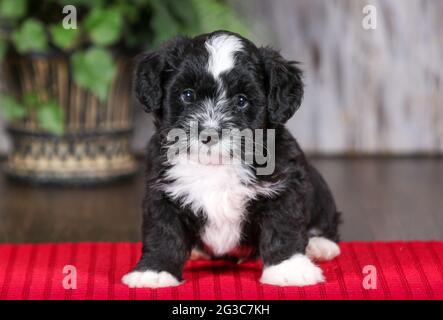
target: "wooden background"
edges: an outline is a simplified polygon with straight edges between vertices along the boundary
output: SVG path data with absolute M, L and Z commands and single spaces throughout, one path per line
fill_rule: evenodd
M 435 0 L 247 0 L 239 1 L 231 0 L 238 14 L 252 26 L 251 37 L 259 44 L 269 44 L 279 48 L 286 58 L 302 61 L 305 72 L 306 92 L 303 106 L 288 125 L 306 151 L 323 154 L 381 153 L 386 154 L 441 154 L 443 150 L 443 1 Z M 136 116 L 136 132 L 134 143 L 135 149 L 142 150 L 152 131 L 152 122 L 149 116 Z M 377 10 L 377 29 L 367 31 L 362 27 L 363 7 L 368 4 L 374 5 Z M 0 153 L 7 149 L 7 141 L 0 127 Z
M 304 65 L 306 85 L 306 94 L 302 108 L 288 124 L 306 150 L 323 153 L 393 153 L 397 154 L 422 153 L 441 153 L 443 149 L 443 1 L 425 0 L 271 0 L 247 1 L 241 5 L 243 11 L 250 7 L 249 21 L 255 21 L 255 33 L 260 35 L 261 40 L 271 39 L 273 45 L 280 47 L 285 57 L 302 61 Z M 367 4 L 373 4 L 377 10 L 377 29 L 367 31 L 362 27 L 363 9 Z

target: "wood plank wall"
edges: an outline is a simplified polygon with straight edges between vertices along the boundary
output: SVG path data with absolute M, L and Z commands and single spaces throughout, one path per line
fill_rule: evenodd
M 443 1 L 425 0 L 246 0 L 236 5 L 239 13 L 246 16 L 253 26 L 253 37 L 263 44 L 271 44 L 279 48 L 286 58 L 303 61 L 305 73 L 306 91 L 303 106 L 288 125 L 306 150 L 318 153 L 334 154 L 339 153 L 437 154 L 443 152 Z M 369 4 L 374 5 L 377 10 L 377 29 L 367 31 L 362 27 L 363 7 Z

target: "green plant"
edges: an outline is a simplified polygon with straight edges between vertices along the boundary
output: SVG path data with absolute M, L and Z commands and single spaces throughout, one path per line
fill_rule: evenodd
M 167 39 L 177 34 L 193 35 L 218 29 L 227 29 L 242 33 L 246 32 L 242 23 L 238 21 L 230 8 L 221 0 L 47 0 L 34 1 L 29 0 L 0 0 L 0 63 L 8 53 L 22 55 L 59 52 L 69 58 L 73 79 L 78 85 L 91 92 L 102 102 L 106 100 L 110 86 L 116 73 L 115 53 L 134 52 L 154 48 Z M 9 95 L 3 95 L 0 103 L 3 108 L 4 117 L 11 121 L 23 119 L 27 116 L 32 108 L 36 109 L 37 119 L 41 127 L 54 134 L 63 134 L 63 112 L 55 101 L 29 101 L 33 93 L 29 93 L 19 101 Z M 63 27 L 62 21 L 69 14 L 62 14 L 65 5 L 72 5 L 76 8 L 77 18 L 77 28 L 71 29 Z

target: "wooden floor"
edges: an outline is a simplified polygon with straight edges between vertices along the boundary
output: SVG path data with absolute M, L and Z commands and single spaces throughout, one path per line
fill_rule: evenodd
M 342 240 L 353 240 L 436 239 L 443 240 L 443 159 L 400 159 L 314 159 L 313 162 L 324 175 L 334 194 L 339 208 L 343 213 L 344 222 L 341 227 Z M 73 241 L 139 241 L 140 217 L 140 206 L 143 189 L 142 177 L 140 173 L 135 179 L 114 185 L 91 188 L 32 187 L 13 182 L 0 175 L 0 242 L 50 242 Z

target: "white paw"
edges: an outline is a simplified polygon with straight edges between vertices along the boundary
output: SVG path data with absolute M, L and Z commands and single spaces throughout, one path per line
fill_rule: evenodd
M 290 258 L 276 265 L 265 267 L 260 281 L 261 283 L 282 286 L 302 286 L 313 285 L 324 281 L 324 277 L 321 269 L 317 266 L 306 256 L 302 254 L 296 254 Z
M 175 286 L 179 285 L 180 283 L 174 276 L 169 273 L 165 271 L 158 272 L 149 270 L 141 272 L 142 271 L 134 271 L 127 274 L 122 277 L 122 282 L 127 285 L 131 288 L 157 288 Z
M 308 247 L 307 245 L 306 250 L 306 254 L 309 258 L 320 261 L 325 261 L 332 260 L 340 254 L 340 247 L 334 242 L 326 238 L 322 237 L 313 237 L 309 239 Z

